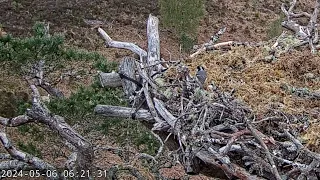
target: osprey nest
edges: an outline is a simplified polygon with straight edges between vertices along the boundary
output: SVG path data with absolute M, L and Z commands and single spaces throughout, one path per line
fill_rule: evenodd
M 233 96 L 233 92 L 228 93 L 223 91 L 217 86 L 212 84 L 204 88 L 197 78 L 190 75 L 190 69 L 181 61 L 166 61 L 160 58 L 160 50 L 158 28 L 158 19 L 150 14 L 147 25 L 148 51 L 144 50 L 132 43 L 115 41 L 111 39 L 107 33 L 99 27 L 98 31 L 106 41 L 107 47 L 121 48 L 128 49 L 139 55 L 140 59 L 125 57 L 120 64 L 118 73 L 99 73 L 101 85 L 111 87 L 122 86 L 125 94 L 129 100 L 131 107 L 123 107 L 104 105 L 96 106 L 95 113 L 110 117 L 121 117 L 149 122 L 153 124 L 152 130 L 156 133 L 162 131 L 174 136 L 179 146 L 178 150 L 180 157 L 179 161 L 183 164 L 187 173 L 198 173 L 201 168 L 200 164 L 220 169 L 224 174 L 226 178 L 251 179 L 317 179 L 320 175 L 320 154 L 313 152 L 304 146 L 300 137 L 301 133 L 309 127 L 309 120 L 304 115 L 295 115 L 280 111 L 271 109 L 263 115 L 257 116 L 253 110 Z M 221 29 L 209 42 L 198 49 L 192 56 L 193 57 L 206 51 L 220 48 L 227 49 L 234 45 L 255 46 L 261 46 L 261 44 L 240 43 L 231 41 L 224 43 L 214 44 L 218 36 L 223 33 L 225 29 Z M 155 159 L 162 155 L 166 140 L 159 139 L 162 144 Z M 271 55 L 275 55 L 280 44 L 274 44 Z M 319 101 L 319 94 L 313 94 L 314 100 Z M 310 45 L 314 52 L 314 44 Z M 286 11 L 288 16 L 292 14 Z

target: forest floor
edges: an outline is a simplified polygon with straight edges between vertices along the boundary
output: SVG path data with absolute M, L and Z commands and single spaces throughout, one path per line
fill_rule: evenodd
M 15 1 L 1 0 L 0 5 L 0 25 L 4 31 L 15 36 L 29 36 L 36 21 L 49 23 L 51 33 L 61 33 L 65 36 L 68 45 L 84 49 L 97 51 L 112 61 L 119 61 L 122 57 L 134 55 L 130 51 L 105 48 L 103 40 L 92 26 L 87 24 L 87 20 L 96 20 L 101 27 L 115 40 L 137 43 L 135 44 L 147 50 L 146 29 L 146 21 L 150 13 L 159 17 L 160 23 L 161 54 L 164 59 L 186 59 L 193 73 L 196 66 L 202 64 L 209 70 L 208 83 L 214 82 L 225 91 L 236 90 L 235 96 L 250 106 L 258 115 L 267 112 L 268 108 L 278 108 L 290 113 L 308 114 L 313 121 L 320 120 L 320 102 L 294 96 L 281 90 L 281 85 L 295 86 L 301 88 L 307 88 L 312 91 L 320 91 L 320 58 L 318 54 L 311 55 L 308 48 L 285 54 L 276 61 L 271 63 L 262 62 L 264 52 L 263 48 L 249 48 L 237 47 L 226 53 L 209 53 L 201 55 L 193 60 L 187 58 L 189 54 L 180 51 L 178 38 L 161 24 L 161 19 L 157 0 L 137 0 L 133 1 L 127 0 L 94 0 L 90 1 L 84 0 L 55 1 L 51 0 L 33 0 Z M 244 0 L 240 1 L 224 0 L 207 0 L 205 4 L 206 11 L 198 29 L 198 44 L 204 43 L 223 26 L 228 27 L 219 42 L 232 40 L 244 42 L 255 42 L 266 41 L 280 35 L 283 29 L 280 24 L 283 17 L 280 8 L 282 1 L 276 0 Z M 65 157 L 64 153 L 52 155 L 60 149 L 67 149 L 62 145 L 52 145 L 49 152 L 46 147 L 50 143 L 57 141 L 53 132 L 51 138 L 45 138 L 45 143 L 39 148 L 45 158 L 50 162 L 62 166 L 61 162 L 66 159 L 49 157 Z M 23 91 L 25 83 L 16 81 L 9 81 L 10 77 L 2 76 L 0 80 L 1 84 L 0 90 L 15 88 L 15 91 Z M 122 162 L 121 158 L 111 153 L 97 154 L 100 158 L 98 164 L 105 167 Z M 168 178 L 179 179 L 184 176 L 183 166 L 178 165 L 161 171 Z M 313 0 L 300 0 L 297 7 L 302 11 L 312 12 Z M 91 135 L 99 139 L 94 141 L 101 145 L 117 145 L 104 136 Z M 32 134 L 28 135 L 17 134 L 16 130 L 9 130 L 13 140 L 21 138 L 31 138 Z M 211 179 L 207 176 L 201 175 L 199 176 L 190 176 L 194 179 Z M 69 89 L 65 86 L 66 90 L 69 94 L 76 89 Z M 317 130 L 319 125 L 315 125 L 312 133 Z M 320 136 L 316 134 L 310 138 L 316 139 Z M 308 77 L 308 73 L 312 73 L 312 78 Z M 312 142 L 315 147 L 318 142 Z M 306 136 L 309 138 L 311 132 Z

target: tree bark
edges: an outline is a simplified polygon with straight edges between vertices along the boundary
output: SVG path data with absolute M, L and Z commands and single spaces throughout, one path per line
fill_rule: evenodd
M 70 125 L 66 123 L 63 117 L 57 115 L 53 115 L 47 108 L 40 100 L 40 96 L 39 92 L 35 86 L 31 84 L 31 87 L 33 94 L 32 100 L 33 104 L 32 109 L 27 109 L 27 115 L 33 119 L 35 119 L 39 122 L 47 125 L 51 129 L 56 132 L 65 140 L 72 144 L 76 149 L 78 155 L 75 163 L 76 163 L 74 168 L 78 170 L 92 170 L 93 152 L 93 148 L 90 142 L 85 139 L 73 129 Z
M 102 36 L 105 39 L 107 47 L 111 47 L 125 49 L 131 50 L 133 52 L 139 55 L 146 56 L 147 56 L 147 52 L 146 51 L 142 49 L 138 46 L 132 43 L 123 42 L 117 41 L 112 40 L 109 36 L 103 29 L 99 28 L 98 27 L 98 31 Z
M 153 67 L 151 69 L 155 72 L 160 72 L 162 69 L 163 68 L 161 64 L 160 63 L 160 42 L 158 28 L 159 21 L 157 17 L 153 16 L 150 13 L 149 18 L 147 24 L 147 28 L 148 46 L 148 60 L 147 62 L 149 67 Z
M 133 110 L 132 108 L 116 106 L 106 105 L 97 105 L 94 110 L 95 113 L 98 114 L 109 117 L 129 118 L 133 117 L 132 116 Z M 156 122 L 155 121 L 153 117 L 149 111 L 144 109 L 141 109 L 137 111 L 135 117 L 137 120 L 141 120 L 146 121 L 152 123 Z
M 118 73 L 106 73 L 100 72 L 98 76 L 100 81 L 101 86 L 104 87 L 120 87 L 122 85 L 121 80 L 121 79 Z
M 136 71 L 136 59 L 135 59 L 131 57 L 124 57 L 121 62 L 119 66 L 119 74 L 123 75 L 132 79 L 140 83 L 141 83 L 139 79 L 137 79 L 135 69 Z M 124 92 L 125 93 L 127 97 L 129 97 L 134 94 L 134 93 L 137 89 L 137 84 L 127 79 L 123 78 L 122 79 L 122 85 Z

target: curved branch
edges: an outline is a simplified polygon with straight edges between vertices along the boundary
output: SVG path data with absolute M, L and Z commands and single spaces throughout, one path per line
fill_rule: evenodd
M 49 169 L 54 170 L 55 168 L 55 167 L 48 163 L 30 154 L 20 151 L 14 147 L 8 138 L 6 134 L 3 130 L 0 130 L 0 140 L 7 152 L 14 158 L 27 164 L 30 164 L 35 168 L 43 170 L 47 170 Z M 4 166 L 10 167 L 15 164 L 10 164 L 11 163 L 16 163 L 17 166 L 18 164 L 20 168 L 24 164 L 19 163 L 15 161 L 13 162 L 12 161 L 9 163 L 10 162 L 2 164 Z
M 146 51 L 142 49 L 138 46 L 132 43 L 116 41 L 112 40 L 110 36 L 101 28 L 98 28 L 98 31 L 102 37 L 103 37 L 106 42 L 107 47 L 111 47 L 125 49 L 131 50 L 133 52 L 139 55 L 146 56 L 147 56 L 147 52 Z

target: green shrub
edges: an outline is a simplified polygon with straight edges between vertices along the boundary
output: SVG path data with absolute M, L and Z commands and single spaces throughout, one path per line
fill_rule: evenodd
M 22 143 L 24 142 L 19 141 L 18 144 L 19 149 L 30 154 L 35 156 L 39 158 L 42 158 L 42 155 L 40 150 L 38 149 L 37 148 L 35 145 L 30 142 L 26 144 Z
M 103 88 L 97 85 L 98 84 L 94 84 L 89 87 L 80 87 L 78 91 L 72 94 L 69 98 L 65 99 L 54 99 L 48 104 L 48 108 L 54 113 L 66 117 L 68 121 L 69 119 L 69 123 L 74 123 L 74 120 L 78 121 L 85 118 L 87 114 L 88 115 L 93 114 L 94 107 L 98 104 L 122 105 L 127 104 L 122 100 L 123 96 L 123 92 L 119 89 Z
M 180 39 L 180 42 L 184 38 L 189 36 L 190 40 L 187 44 L 187 46 L 183 44 L 181 45 L 188 47 L 190 46 L 189 43 L 193 43 L 196 38 L 196 34 L 200 19 L 204 16 L 204 0 L 160 0 L 160 5 L 161 21 L 165 27 L 172 28 Z
M 138 121 L 134 121 L 130 120 L 115 118 L 109 118 L 106 120 L 104 120 L 102 124 L 97 127 L 96 128 L 96 129 L 101 131 L 103 134 L 108 135 L 115 138 L 114 140 L 122 146 L 124 146 L 128 143 L 130 146 L 134 146 L 142 152 L 147 153 L 151 155 L 155 155 L 160 145 L 158 141 L 146 127 Z
M 266 40 L 269 40 L 275 37 L 279 37 L 277 36 L 281 35 L 282 31 L 283 31 L 282 26 L 281 24 L 285 17 L 283 16 L 285 15 L 281 15 L 280 17 L 272 22 L 267 31 L 267 37 L 268 39 Z
M 99 59 L 94 65 L 94 67 L 102 72 L 111 72 L 112 70 L 116 70 L 118 66 L 118 63 L 114 62 L 115 61 L 110 62 L 104 59 Z
M 58 70 L 64 68 L 72 62 L 82 61 L 87 62 L 93 62 L 94 65 L 97 62 L 106 62 L 107 60 L 102 56 L 95 52 L 89 52 L 82 50 L 66 47 L 64 44 L 64 37 L 58 34 L 50 35 L 44 23 L 36 23 L 33 28 L 33 34 L 31 37 L 19 38 L 15 38 L 10 35 L 0 37 L 0 63 L 5 64 L 15 73 L 18 73 L 22 75 L 28 73 L 33 65 L 41 60 L 46 60 L 46 65 L 45 74 L 48 75 L 47 73 L 52 72 L 53 69 L 57 71 Z M 111 71 L 112 66 L 105 67 L 105 71 Z
M 186 51 L 192 50 L 193 46 L 195 43 L 195 39 L 185 34 L 182 34 L 180 37 L 179 41 L 181 45 L 183 50 Z

